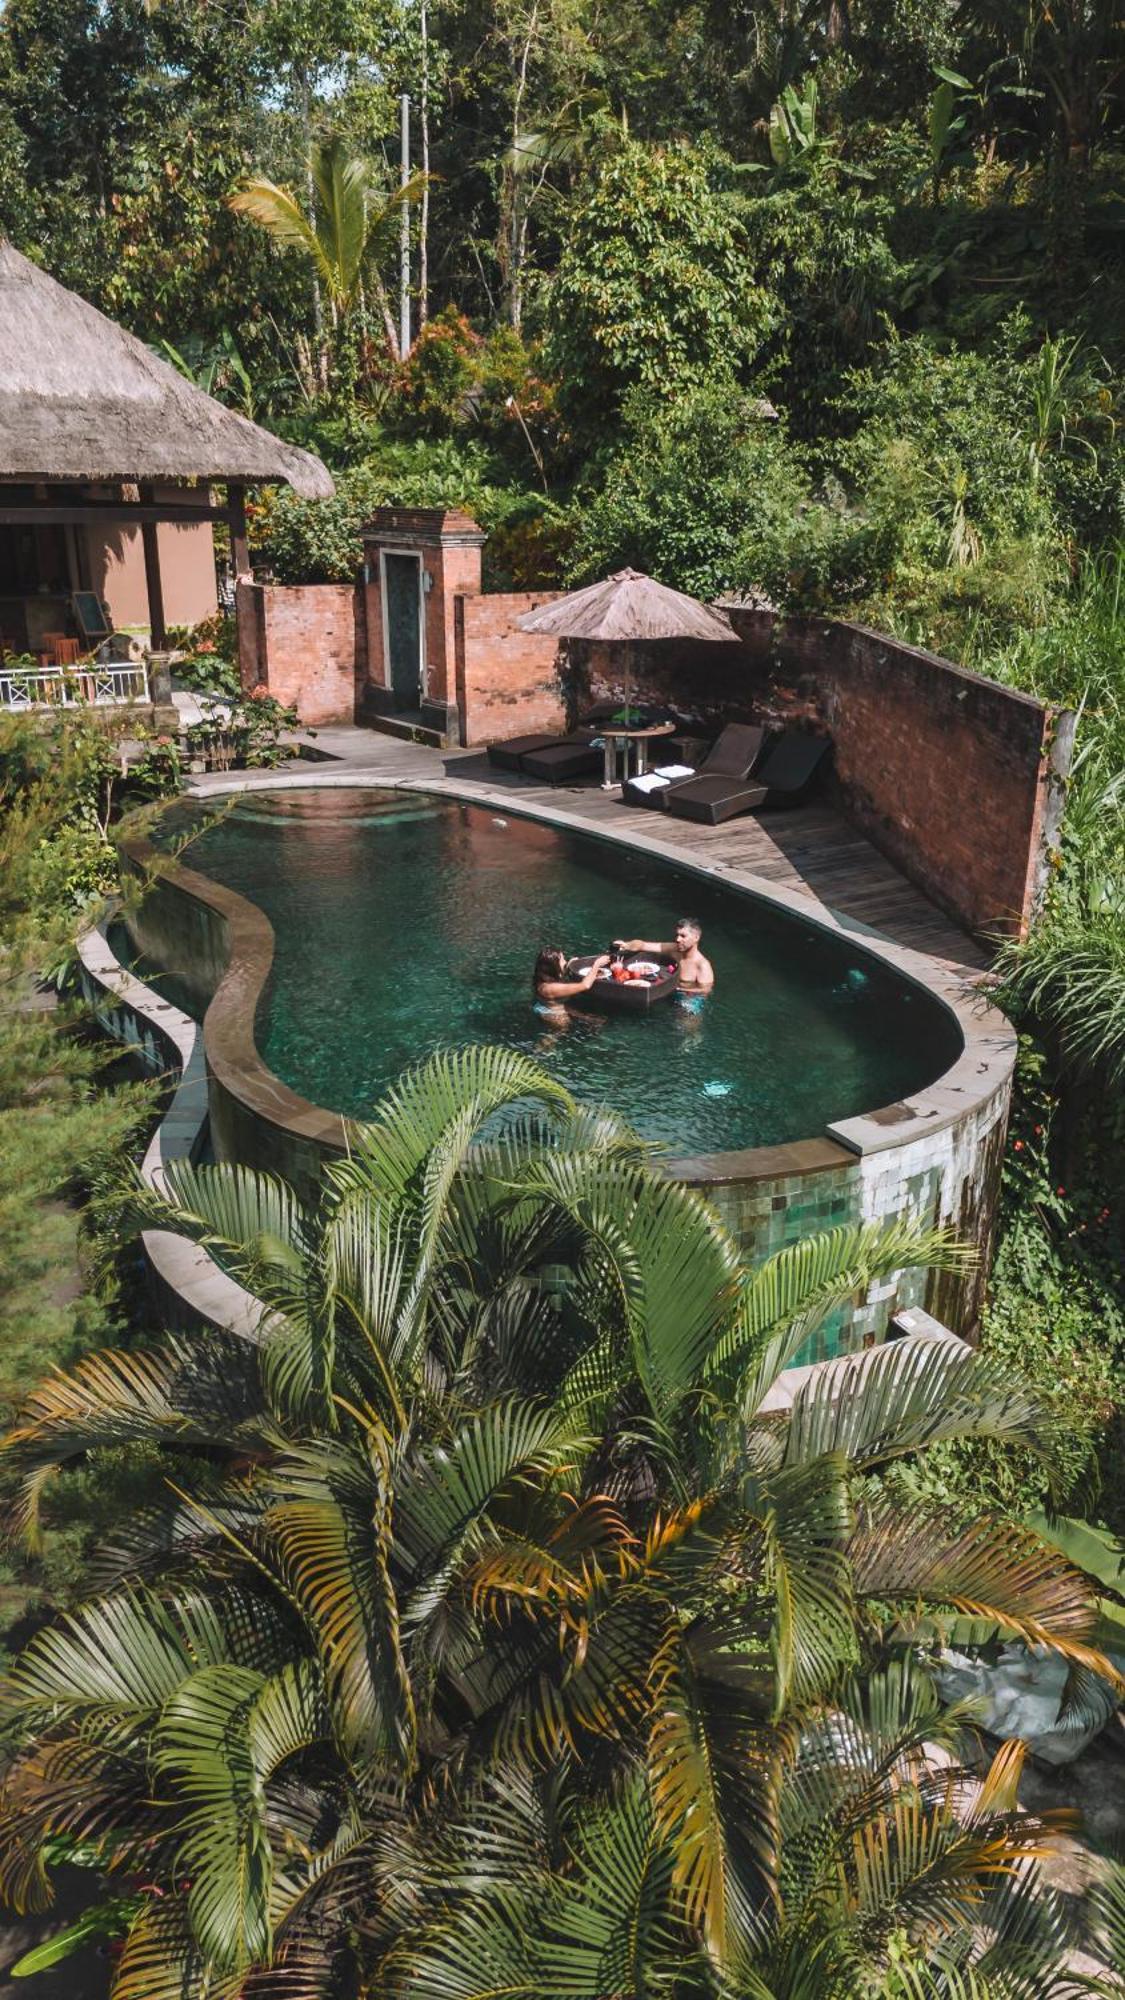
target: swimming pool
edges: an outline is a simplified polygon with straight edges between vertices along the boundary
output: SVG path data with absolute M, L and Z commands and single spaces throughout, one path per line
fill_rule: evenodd
M 956 1020 L 932 995 L 832 933 L 662 860 L 506 813 L 418 793 L 309 789 L 248 796 L 193 841 L 182 857 L 189 867 L 249 899 L 268 916 L 275 934 L 274 963 L 256 1021 L 256 1043 L 268 1067 L 303 1098 L 346 1115 L 364 1116 L 405 1065 L 441 1045 L 493 1040 L 531 1052 L 584 1101 L 612 1103 L 647 1137 L 682 1155 L 773 1145 L 822 1133 L 826 1124 L 924 1090 L 953 1062 L 963 1046 Z M 684 913 L 698 916 L 716 973 L 716 993 L 704 1001 L 665 1003 L 638 1017 L 575 1010 L 562 1028 L 533 1007 L 529 974 L 537 947 L 556 942 L 569 951 L 602 948 L 614 935 L 666 938 Z M 184 996 L 198 1014 L 206 996 L 189 988 Z

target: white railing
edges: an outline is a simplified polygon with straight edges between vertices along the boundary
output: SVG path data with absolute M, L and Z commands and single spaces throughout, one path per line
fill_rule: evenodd
M 37 669 L 0 666 L 0 708 L 11 710 L 87 706 L 115 706 L 149 701 L 148 668 L 143 663 L 95 664 L 65 668 L 49 667 Z

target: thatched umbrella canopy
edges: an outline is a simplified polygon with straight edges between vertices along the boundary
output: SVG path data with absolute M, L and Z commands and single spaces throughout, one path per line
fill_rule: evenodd
M 517 622 L 523 631 L 566 638 L 612 643 L 673 639 L 731 642 L 734 635 L 728 620 L 712 608 L 649 577 L 627 568 L 597 583 L 585 587 L 521 617 Z
M 570 639 L 626 644 L 667 639 L 730 643 L 735 636 L 727 619 L 711 607 L 628 567 L 606 579 L 569 594 L 522 617 L 517 622 L 524 631 Z M 627 652 L 623 712 L 629 720 L 631 691 Z
M 335 489 L 330 474 L 317 457 L 287 444 L 204 394 L 138 340 L 0 240 L 0 479 L 17 481 L 140 482 L 186 481 L 285 482 L 306 498 L 330 497 Z

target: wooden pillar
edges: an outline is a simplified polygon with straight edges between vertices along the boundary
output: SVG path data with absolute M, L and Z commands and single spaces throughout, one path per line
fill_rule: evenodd
M 240 575 L 248 575 L 250 571 L 247 537 L 245 505 L 245 487 L 239 483 L 227 482 L 228 518 L 230 538 L 232 579 L 236 584 Z
M 141 527 L 152 652 L 164 651 L 166 644 L 166 627 L 160 566 L 157 522 L 145 518 Z M 155 505 L 152 486 L 140 485 L 139 498 L 143 506 Z

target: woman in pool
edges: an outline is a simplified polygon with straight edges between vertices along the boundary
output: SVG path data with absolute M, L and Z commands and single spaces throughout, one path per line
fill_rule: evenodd
M 595 982 L 598 972 L 610 962 L 610 953 L 604 953 L 595 958 L 586 973 L 576 978 L 568 978 L 566 972 L 567 960 L 565 954 L 558 948 L 545 948 L 538 953 L 533 976 L 533 987 L 536 1000 L 553 1007 L 589 990 Z

